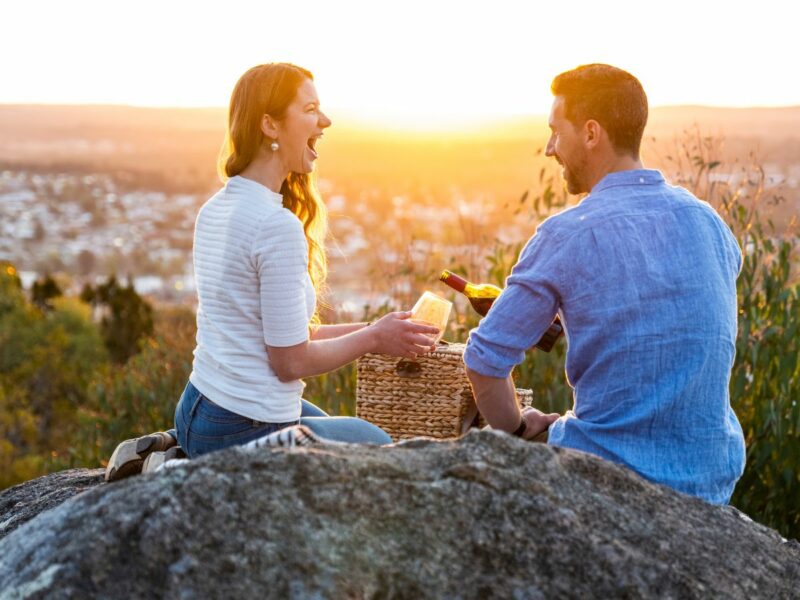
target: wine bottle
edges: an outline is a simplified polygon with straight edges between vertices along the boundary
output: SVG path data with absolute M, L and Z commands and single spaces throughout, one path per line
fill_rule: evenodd
M 502 289 L 491 284 L 474 284 L 445 269 L 440 276 L 440 280 L 453 289 L 465 295 L 476 312 L 483 316 L 487 314 L 494 301 L 501 294 Z M 563 330 L 559 317 L 557 315 L 553 322 L 534 346 L 549 353 Z

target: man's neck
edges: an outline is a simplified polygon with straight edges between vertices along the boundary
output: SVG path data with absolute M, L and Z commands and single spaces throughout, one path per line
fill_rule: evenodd
M 607 175 L 611 173 L 632 170 L 643 169 L 644 167 L 640 158 L 627 155 L 612 155 L 607 160 L 597 164 L 590 179 L 588 187 L 589 191 Z

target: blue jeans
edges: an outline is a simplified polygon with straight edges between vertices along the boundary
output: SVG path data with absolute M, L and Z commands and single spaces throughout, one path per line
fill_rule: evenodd
M 322 438 L 349 443 L 384 444 L 391 443 L 391 438 L 380 428 L 362 419 L 351 417 L 332 417 L 309 402 L 302 400 L 301 420 L 282 423 L 266 423 L 253 420 L 230 411 L 215 404 L 200 393 L 189 381 L 176 407 L 175 416 L 176 439 L 185 452 L 191 458 L 213 451 L 236 445 L 241 445 L 292 425 L 303 424 Z

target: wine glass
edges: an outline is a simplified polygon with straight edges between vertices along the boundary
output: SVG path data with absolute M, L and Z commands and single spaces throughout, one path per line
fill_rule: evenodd
M 441 340 L 448 321 L 452 306 L 451 302 L 429 291 L 425 291 L 415 304 L 412 310 L 411 320 L 415 322 L 431 325 L 439 329 L 439 333 L 431 336 L 435 344 Z

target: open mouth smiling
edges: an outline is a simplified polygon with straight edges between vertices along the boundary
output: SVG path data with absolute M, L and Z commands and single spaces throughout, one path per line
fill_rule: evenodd
M 309 149 L 314 159 L 318 158 L 318 154 L 315 148 L 317 141 L 321 138 L 323 134 L 319 134 L 309 138 L 307 142 L 307 146 Z

